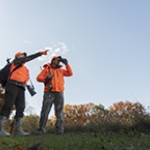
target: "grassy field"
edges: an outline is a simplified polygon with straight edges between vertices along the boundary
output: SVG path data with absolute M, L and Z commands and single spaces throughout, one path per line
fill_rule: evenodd
M 129 131 L 127 132 L 121 131 L 116 133 L 114 132 L 109 132 L 105 133 L 99 132 L 100 133 L 88 132 L 77 132 L 79 133 L 73 132 L 68 132 L 63 135 L 57 135 L 54 133 L 47 133 L 44 135 L 40 136 L 32 135 L 25 137 L 20 136 L 14 137 L 16 136 L 6 137 L 0 137 L 0 150 L 150 150 L 150 136 L 146 134 L 137 132 Z
M 66 114 L 64 123 L 65 131 L 65 135 L 55 135 L 55 117 L 48 121 L 46 127 L 47 131 L 44 135 L 40 136 L 32 134 L 26 137 L 20 136 L 0 137 L 0 150 L 150 150 L 150 114 L 145 112 L 143 106 L 138 103 L 133 104 L 129 102 L 125 103 L 125 104 L 121 102 L 117 105 L 113 105 L 116 106 L 114 112 L 109 112 L 99 105 L 95 107 L 96 109 L 93 110 L 93 104 L 91 104 L 76 106 L 67 105 L 66 110 Z M 23 130 L 27 132 L 32 132 L 38 128 L 39 116 L 35 115 L 24 116 L 23 125 Z M 6 128 L 7 132 L 9 132 L 11 128 L 10 125 L 12 122 L 12 120 L 8 120 Z M 123 112 L 120 115 L 120 110 Z

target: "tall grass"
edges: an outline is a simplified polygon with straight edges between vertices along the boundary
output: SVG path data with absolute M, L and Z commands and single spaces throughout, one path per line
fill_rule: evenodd
M 107 126 L 102 125 L 98 124 L 89 124 L 86 126 L 75 126 L 69 127 L 69 126 L 65 128 L 65 134 L 63 135 L 57 135 L 55 134 L 55 130 L 53 127 L 48 130 L 46 134 L 42 135 L 43 136 L 31 135 L 26 137 L 18 136 L 4 137 L 0 137 L 0 150 L 149 150 L 150 148 L 150 143 L 149 145 L 150 138 L 149 134 L 144 132 L 141 132 L 141 128 L 140 125 L 134 127 L 124 126 L 117 124 L 107 124 Z

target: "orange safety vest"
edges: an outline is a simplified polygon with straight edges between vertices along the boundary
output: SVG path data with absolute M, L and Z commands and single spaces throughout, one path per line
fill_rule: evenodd
M 11 75 L 9 79 L 11 80 L 15 80 L 20 82 L 24 82 L 25 84 L 26 85 L 28 81 L 29 75 L 29 71 L 23 63 L 22 66 L 15 70 Z M 10 68 L 10 72 L 12 72 L 12 71 L 16 66 L 15 67 L 14 63 L 12 63 Z

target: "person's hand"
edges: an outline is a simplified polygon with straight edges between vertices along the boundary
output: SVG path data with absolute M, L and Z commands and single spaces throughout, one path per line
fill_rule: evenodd
M 43 50 L 45 51 L 41 51 L 40 54 L 43 55 L 47 55 L 47 52 L 50 50 Z
M 65 65 L 68 64 L 68 60 L 66 58 L 62 58 L 61 61 L 61 62 L 65 64 Z

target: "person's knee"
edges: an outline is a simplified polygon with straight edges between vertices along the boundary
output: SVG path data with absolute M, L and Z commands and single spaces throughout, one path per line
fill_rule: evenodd
M 7 107 L 3 107 L 0 114 L 3 116 L 6 116 L 8 119 L 11 111 L 11 108 Z

